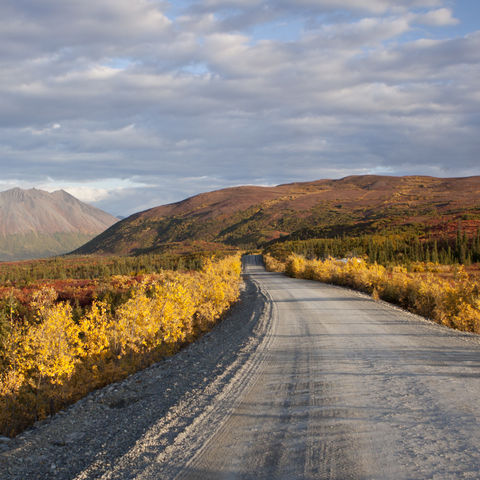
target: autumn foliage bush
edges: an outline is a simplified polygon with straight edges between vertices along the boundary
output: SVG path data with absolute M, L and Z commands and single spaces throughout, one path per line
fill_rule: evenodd
M 263 259 L 265 267 L 267 271 L 282 272 L 286 271 L 285 270 L 285 263 L 277 259 L 273 256 L 268 254 L 264 255 L 263 254 Z
M 33 293 L 30 305 L 34 317 L 22 322 L 17 318 L 4 319 L 0 340 L 0 434 L 13 436 L 36 420 L 43 418 L 94 389 L 115 381 L 168 355 L 175 353 L 181 347 L 212 327 L 238 297 L 241 267 L 239 256 L 214 261 L 208 260 L 200 271 L 183 273 L 168 271 L 155 275 L 146 275 L 133 285 L 128 277 L 117 276 L 111 280 L 122 288 L 122 282 L 130 286 L 126 301 L 114 306 L 105 299 L 96 299 L 79 315 L 75 315 L 69 302 L 59 301 L 55 288 L 45 287 Z
M 367 263 L 364 259 L 356 258 L 337 260 L 330 257 L 324 260 L 308 260 L 292 253 L 284 264 L 268 255 L 263 256 L 268 270 L 284 271 L 292 277 L 308 279 L 344 286 L 365 292 L 373 296 L 399 305 L 421 315 L 444 325 L 464 331 L 480 333 L 480 283 L 471 277 L 462 266 L 457 266 L 452 279 L 440 277 L 439 273 L 442 269 L 434 264 L 416 264 L 414 271 L 409 273 L 403 266 L 385 267 L 375 263 Z

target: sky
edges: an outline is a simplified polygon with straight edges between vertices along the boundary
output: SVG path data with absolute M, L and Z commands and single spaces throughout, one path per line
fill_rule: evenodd
M 267 185 L 366 174 L 456 176 L 480 175 L 480 2 L 476 0 L 175 0 L 3 0 L 0 5 L 0 191 L 14 187 L 64 190 L 110 213 L 123 216 L 158 205 L 170 203 L 204 191 L 244 184 Z

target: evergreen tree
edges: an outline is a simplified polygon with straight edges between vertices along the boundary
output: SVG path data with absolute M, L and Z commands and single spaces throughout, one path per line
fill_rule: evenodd
M 432 262 L 437 263 L 439 263 L 439 258 L 437 241 L 436 239 L 433 244 L 432 255 Z

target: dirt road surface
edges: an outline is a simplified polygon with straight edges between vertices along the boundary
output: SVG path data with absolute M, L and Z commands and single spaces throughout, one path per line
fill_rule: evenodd
M 175 358 L 134 376 L 111 390 L 94 394 L 59 417 L 16 440 L 0 466 L 0 478 L 123 479 L 384 479 L 480 479 L 480 337 L 450 330 L 358 293 L 341 288 L 265 272 L 258 256 L 246 257 L 247 288 L 241 305 L 213 333 Z M 72 435 L 71 423 L 82 434 L 71 459 L 62 444 L 56 445 L 51 436 Z M 33 449 L 46 441 L 50 443 L 36 463 L 39 475 L 30 477 L 35 465 Z M 135 395 L 133 402 L 105 403 L 105 395 Z M 170 397 L 163 392 L 173 384 L 177 386 Z M 132 394 L 132 385 L 142 385 L 139 392 Z M 103 422 L 94 415 L 111 416 Z M 95 435 L 104 437 L 95 443 Z

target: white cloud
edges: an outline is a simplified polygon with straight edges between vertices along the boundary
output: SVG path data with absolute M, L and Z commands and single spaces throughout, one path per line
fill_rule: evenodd
M 324 47 L 331 47 L 335 49 L 348 48 L 355 51 L 359 47 L 363 48 L 376 45 L 386 40 L 388 40 L 408 32 L 411 28 L 408 16 L 400 16 L 398 17 L 376 18 L 363 18 L 355 22 L 336 23 L 324 25 L 308 34 L 306 38 L 316 38 L 316 41 Z
M 45 183 L 39 185 L 38 188 L 51 192 L 61 189 L 66 191 L 80 200 L 89 203 L 98 203 L 111 197 L 120 195 L 124 192 L 137 188 L 143 188 L 148 186 L 144 183 L 136 182 L 129 179 L 107 178 L 106 179 L 87 182 L 73 182 L 69 180 L 62 182 L 56 181 L 52 179 L 48 179 Z
M 105 189 L 89 187 L 87 186 L 81 186 L 73 187 L 67 186 L 62 188 L 78 199 L 87 203 L 96 202 L 103 200 L 109 196 L 109 191 Z
M 439 8 L 441 9 L 432 10 L 424 14 L 420 14 L 415 16 L 416 23 L 437 27 L 455 25 L 459 23 L 459 20 L 453 17 L 451 9 L 445 8 Z

